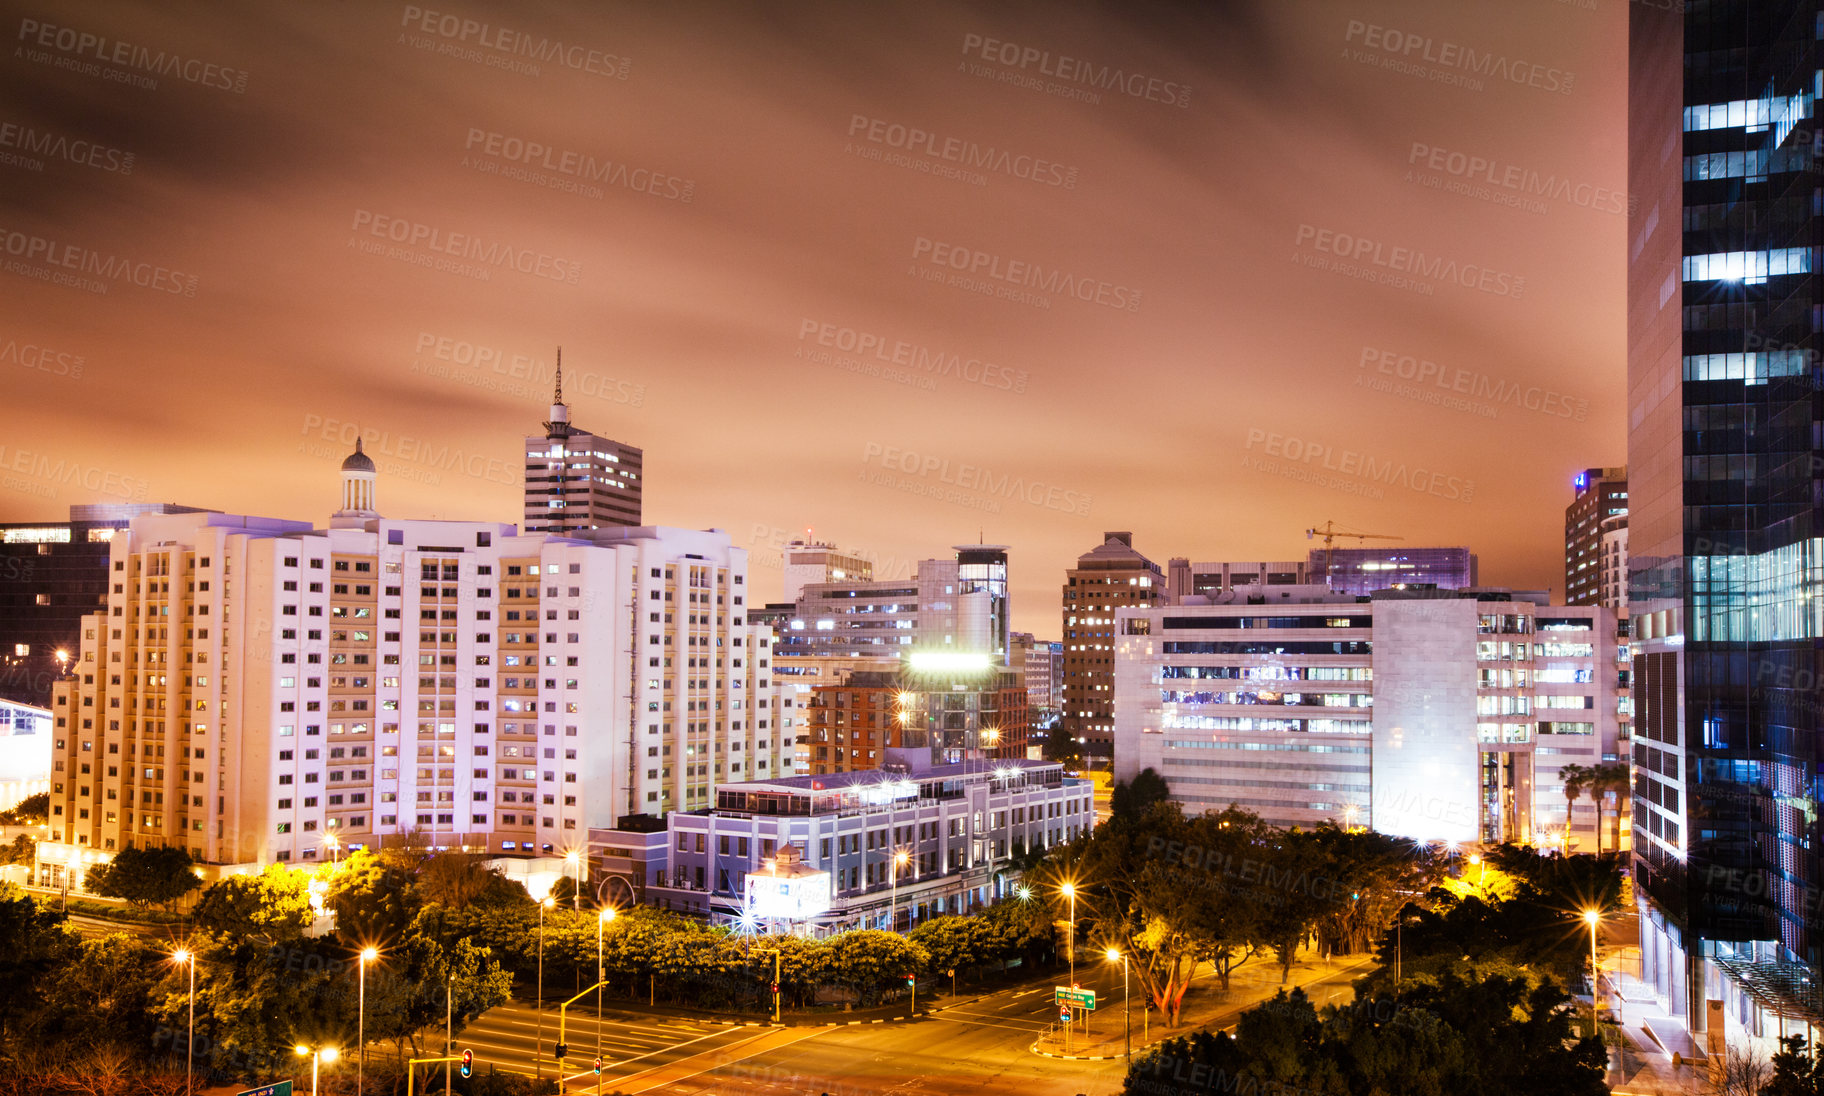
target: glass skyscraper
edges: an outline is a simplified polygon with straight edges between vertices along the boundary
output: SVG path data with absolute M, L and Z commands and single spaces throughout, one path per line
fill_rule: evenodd
M 1824 227 L 1816 105 L 1824 88 L 1821 4 L 1688 0 L 1677 5 L 1630 5 L 1629 338 L 1630 593 L 1635 641 L 1634 864 L 1642 914 L 1643 974 L 1713 1054 L 1725 1033 L 1769 1035 L 1797 1020 L 1824 1023 L 1819 981 L 1824 844 L 1818 801 L 1824 786 L 1819 674 L 1824 665 L 1824 547 L 1818 518 L 1824 502 L 1824 399 L 1820 395 L 1824 295 L 1812 273 Z

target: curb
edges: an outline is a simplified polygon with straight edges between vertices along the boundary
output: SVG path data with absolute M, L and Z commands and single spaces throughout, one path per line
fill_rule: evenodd
M 1029 1047 L 1030 1052 L 1040 1056 L 1058 1060 L 1083 1061 L 1118 1061 L 1126 1058 L 1127 1054 L 1098 1055 L 1096 1056 L 1061 1054 L 1041 1050 L 1036 1042 Z

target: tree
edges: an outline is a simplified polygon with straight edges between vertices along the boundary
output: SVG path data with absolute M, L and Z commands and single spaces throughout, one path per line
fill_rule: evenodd
M 1781 1049 L 1773 1055 L 1770 1062 L 1771 1073 L 1761 1091 L 1764 1096 L 1824 1096 L 1824 1058 L 1815 1056 L 1815 1049 L 1808 1050 L 1805 1036 L 1793 1035 L 1780 1039 Z
M 577 890 L 574 879 L 568 875 L 563 875 L 553 884 L 547 896 L 561 906 L 571 906 L 573 897 L 577 894 Z
M 1592 768 L 1579 764 L 1569 764 L 1562 767 L 1559 771 L 1567 804 L 1567 817 L 1561 837 L 1562 852 L 1569 854 L 1573 811 L 1575 801 L 1590 783 L 1593 773 Z M 1600 851 L 1600 807 L 1598 811 L 1597 840 Z
M 0 824 L 11 825 L 37 825 L 48 821 L 49 803 L 49 792 L 40 792 L 26 797 L 9 809 L 0 812 Z
M 1111 792 L 1111 814 L 1130 817 L 1144 814 L 1154 803 L 1166 801 L 1170 796 L 1169 789 L 1164 779 L 1149 766 L 1137 774 L 1132 783 L 1116 782 Z
M 32 864 L 36 856 L 36 842 L 30 835 L 18 834 L 10 844 L 0 846 L 0 863 L 11 864 Z
M 840 934 L 828 941 L 831 979 L 837 983 L 854 991 L 860 1004 L 869 1005 L 878 1001 L 884 991 L 895 985 L 903 987 L 905 978 L 928 966 L 929 956 L 923 948 L 896 933 L 874 930 L 855 930 Z
M 55 972 L 72 960 L 79 947 L 79 938 L 66 924 L 64 914 L 41 908 L 34 900 L 9 884 L 0 884 L 0 940 L 7 942 L 0 950 L 0 1052 L 14 1052 L 13 1040 L 23 1019 L 35 1012 L 49 988 Z
M 156 903 L 169 903 L 202 885 L 196 875 L 193 861 L 185 850 L 173 847 L 147 848 L 130 847 L 115 853 L 112 859 L 91 869 L 85 877 L 88 889 L 99 895 L 124 899 L 136 906 L 143 907 Z
M 309 873 L 274 863 L 257 875 L 234 875 L 221 880 L 204 891 L 191 913 L 197 927 L 206 931 L 241 937 L 257 937 L 276 944 L 298 940 L 315 920 L 315 912 L 310 904 Z
M 1589 771 L 1589 785 L 1598 810 L 1597 829 L 1597 852 L 1601 854 L 1601 802 L 1609 793 L 1617 797 L 1617 807 L 1613 817 L 1610 850 L 1620 852 L 1620 828 L 1622 812 L 1628 809 L 1632 788 L 1630 767 L 1626 763 L 1616 762 L 1601 763 Z
M 499 873 L 488 868 L 486 858 L 477 854 L 452 851 L 438 853 L 423 862 L 417 869 L 416 892 L 421 901 L 455 908 L 467 905 L 487 895 L 495 880 L 504 879 Z
M 361 849 L 343 860 L 331 877 L 324 904 L 336 913 L 338 937 L 364 944 L 384 944 L 396 938 L 411 922 L 415 913 L 411 892 L 412 878 L 407 871 L 383 861 L 380 855 Z

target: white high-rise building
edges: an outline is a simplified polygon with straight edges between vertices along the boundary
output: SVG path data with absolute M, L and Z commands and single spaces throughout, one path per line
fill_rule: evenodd
M 372 462 L 358 452 L 345 463 L 342 507 L 326 529 L 291 521 L 210 513 L 141 516 L 112 540 L 106 610 L 86 617 L 73 672 L 55 688 L 51 840 L 40 851 L 47 864 L 136 845 L 176 845 L 218 865 L 321 859 L 331 833 L 343 848 L 397 841 L 416 829 L 434 844 L 511 854 L 561 852 L 626 815 L 709 808 L 717 783 L 789 775 L 793 707 L 771 676 L 771 629 L 746 623 L 746 553 L 720 531 L 617 527 L 575 535 L 525 534 L 499 523 L 383 519 L 375 509 Z
M 1561 843 L 1568 816 L 1571 847 L 1583 851 L 1612 843 L 1619 805 L 1612 796 L 1599 806 L 1585 793 L 1567 813 L 1562 767 L 1626 760 L 1629 747 L 1619 682 L 1629 657 L 1612 610 L 1598 606 L 1551 606 L 1534 596 L 1495 590 L 1381 591 L 1369 599 L 1310 586 L 1240 588 L 1220 600 L 1193 596 L 1181 605 L 1117 609 L 1115 664 L 1116 777 L 1127 780 L 1148 766 L 1165 778 L 1173 798 L 1193 811 L 1218 810 L 1234 803 L 1280 825 L 1307 825 L 1326 820 L 1424 840 Z

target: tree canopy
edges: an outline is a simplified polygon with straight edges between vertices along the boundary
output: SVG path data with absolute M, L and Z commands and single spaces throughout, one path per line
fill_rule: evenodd
M 171 902 L 202 885 L 195 872 L 194 862 L 185 850 L 173 847 L 145 848 L 129 847 L 114 854 L 111 859 L 89 870 L 85 882 L 90 891 L 103 896 L 120 898 L 140 907 Z

